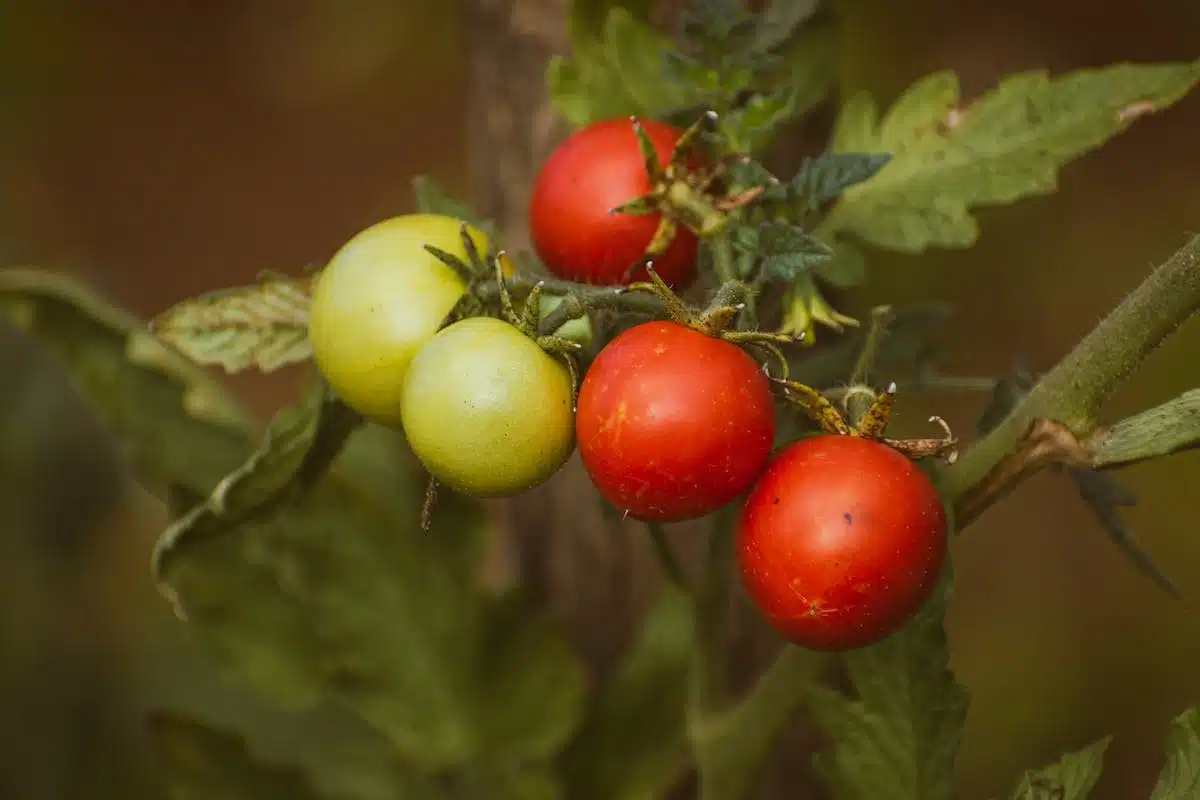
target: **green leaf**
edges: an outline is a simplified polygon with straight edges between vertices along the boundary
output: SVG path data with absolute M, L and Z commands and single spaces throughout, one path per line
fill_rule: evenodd
M 1026 773 L 1011 796 L 1013 800 L 1086 800 L 1100 777 L 1102 771 L 1104 755 L 1111 741 L 1111 737 L 1106 737 L 1081 750 L 1065 755 L 1059 760 L 1040 769 Z
M 814 274 L 823 281 L 839 289 L 849 289 L 857 287 L 866 282 L 866 256 L 862 250 L 846 239 L 836 239 L 832 245 L 833 257 L 815 264 L 813 268 Z
M 664 586 L 660 597 L 643 622 L 641 630 L 610 682 L 596 695 L 581 730 L 563 754 L 559 767 L 572 800 L 645 800 L 663 795 L 681 774 L 689 754 L 686 729 L 687 679 L 694 638 L 691 604 L 684 593 L 670 586 Z
M 775 48 L 777 63 L 755 79 L 763 90 L 774 91 L 789 86 L 793 93 L 791 112 L 792 119 L 797 119 L 808 113 L 827 97 L 838 74 L 838 48 L 839 32 L 834 15 L 821 11 L 801 25 L 795 33 Z M 772 2 L 761 18 L 761 30 L 768 29 L 773 23 L 767 21 L 776 7 L 801 6 L 805 0 L 790 0 L 786 2 Z
M 158 341 L 139 320 L 117 309 L 71 280 L 41 270 L 0 270 L 0 315 L 56 352 L 78 387 L 92 402 L 107 426 L 125 442 L 142 478 L 153 487 L 165 486 L 174 498 L 204 498 L 252 452 L 257 433 L 249 415 L 197 367 Z M 224 673 L 245 682 L 284 707 L 304 707 L 316 702 L 321 690 L 312 643 L 297 611 L 282 594 L 277 573 L 263 557 L 264 537 L 251 535 L 208 541 L 192 555 L 188 574 L 178 576 L 197 634 Z
M 756 252 L 761 259 L 760 272 L 765 280 L 789 283 L 794 282 L 798 276 L 833 257 L 833 252 L 827 245 L 796 226 L 780 221 L 769 221 L 759 225 L 756 232 Z
M 1014 74 L 964 109 L 960 107 L 959 79 L 951 72 L 938 72 L 923 79 L 906 91 L 881 119 L 872 98 L 861 93 L 848 100 L 838 120 L 832 148 L 834 152 L 891 152 L 895 157 L 875 177 L 846 191 L 826 222 L 828 230 L 853 234 L 876 246 L 914 254 L 930 247 L 966 247 L 974 243 L 980 233 L 971 208 L 1009 204 L 1026 197 L 1048 194 L 1055 191 L 1059 167 L 1098 147 L 1144 115 L 1164 109 L 1182 98 L 1200 78 L 1199 62 L 1158 65 L 1118 65 L 1102 69 L 1079 70 L 1052 79 L 1044 70 Z
M 545 614 L 515 592 L 491 603 L 481 653 L 478 705 L 480 711 L 478 732 L 481 750 L 492 760 L 518 762 L 549 759 L 561 749 L 576 730 L 582 718 L 587 692 L 587 676 L 584 666 L 572 650 L 564 632 Z
M 549 769 L 544 765 L 525 765 L 511 769 L 484 772 L 486 783 L 480 796 L 502 800 L 561 800 L 566 797 L 560 783 Z
M 818 12 L 818 0 L 773 0 L 756 18 L 756 28 L 753 49 L 758 52 L 769 52 L 782 46 L 808 21 Z
M 547 86 L 553 103 L 572 128 L 577 129 L 599 120 L 634 115 L 656 118 L 671 110 L 692 104 L 697 96 L 685 84 L 668 81 L 666 71 L 666 58 L 672 47 L 671 41 L 620 3 L 607 8 L 600 24 L 598 13 L 609 4 L 572 3 L 570 27 L 573 47 L 573 58 L 553 57 L 547 68 Z
M 892 156 L 886 153 L 830 153 L 822 154 L 814 158 L 806 158 L 800 169 L 790 182 L 788 188 L 794 199 L 805 212 L 816 212 L 823 204 L 840 196 L 844 191 L 873 177 L 891 160 Z
M 103 421 L 126 443 L 142 475 L 153 483 L 174 483 L 202 497 L 246 456 L 257 433 L 252 417 L 222 388 L 193 363 L 167 348 L 146 330 L 143 322 L 116 308 L 70 278 L 35 269 L 1 269 L 0 274 L 0 318 L 48 347 L 61 361 L 80 391 L 92 400 Z
M 621 81 L 643 115 L 656 117 L 665 111 L 692 103 L 695 97 L 686 85 L 668 81 L 665 72 L 666 54 L 674 49 L 671 40 L 647 24 L 639 21 L 629 12 L 619 7 L 609 11 L 604 28 L 604 56 L 616 80 Z
M 299 769 L 264 763 L 253 756 L 242 736 L 212 728 L 202 723 L 172 714 L 158 713 L 150 718 L 150 734 L 159 763 L 165 774 L 169 800 L 315 800 L 320 796 Z
M 1167 737 L 1167 760 L 1161 772 L 1150 800 L 1184 800 L 1200 796 L 1200 709 L 1192 708 L 1181 714 L 1172 721 Z
M 422 769 L 437 769 L 467 762 L 479 749 L 472 689 L 479 636 L 479 604 L 474 580 L 486 517 L 477 505 L 443 491 L 430 534 L 420 532 L 419 521 L 426 479 L 398 434 L 370 425 L 345 442 L 357 421 L 322 387 L 307 404 L 280 412 L 259 451 L 221 485 L 204 507 L 173 525 L 160 546 L 162 577 L 176 594 L 190 621 L 201 637 L 245 632 L 240 619 L 197 614 L 197 599 L 211 585 L 233 592 L 221 579 L 222 568 L 237 572 L 246 561 L 268 567 L 291 615 L 298 621 L 308 652 L 285 651 L 264 632 L 256 655 L 284 664 L 314 664 L 324 695 L 348 707 L 388 736 L 399 753 Z M 243 551 L 226 551 L 227 563 L 202 560 L 207 546 L 241 541 Z M 215 597 L 229 605 L 255 606 L 259 598 L 241 593 Z M 347 445 L 330 473 L 322 469 L 338 452 L 343 442 Z
M 477 751 L 472 702 L 472 673 L 479 633 L 479 612 L 474 577 L 487 518 L 478 506 L 443 490 L 428 535 L 418 526 L 426 479 L 412 460 L 397 458 L 389 470 L 383 461 L 374 457 L 352 471 L 339 462 L 326 480 L 295 500 L 280 565 L 286 569 L 288 592 L 295 597 L 321 653 L 321 669 L 330 697 L 350 708 L 387 735 L 400 753 L 420 768 L 433 770 L 467 762 Z M 351 440 L 378 437 L 401 449 L 403 440 L 388 430 L 369 425 Z M 371 464 L 381 472 L 373 483 L 346 480 L 346 474 L 362 475 Z M 347 446 L 343 460 L 371 455 Z M 376 485 L 388 491 L 384 496 L 374 492 Z
M 295 278 L 266 274 L 256 284 L 215 291 L 181 302 L 151 321 L 151 330 L 162 340 L 198 364 L 222 366 L 227 373 L 240 372 L 252 367 L 266 373 L 310 359 L 312 352 L 308 336 L 308 320 L 312 277 Z
M 469 224 L 493 238 L 497 232 L 494 222 L 479 215 L 470 205 L 451 196 L 447 191 L 428 176 L 420 175 L 411 180 L 417 209 L 422 213 L 441 215 L 457 219 Z
M 321 737 L 300 747 L 300 754 L 309 770 L 312 783 L 326 796 L 340 800 L 452 800 L 453 794 L 443 775 L 421 773 L 402 760 L 388 739 L 376 730 L 355 719 L 356 724 L 330 726 Z M 324 718 L 318 718 L 316 725 L 328 724 Z
M 730 143 L 731 148 L 737 152 L 760 153 L 773 142 L 781 128 L 798 116 L 797 110 L 801 96 L 799 88 L 788 86 L 772 92 L 753 95 L 744 106 L 722 116 L 719 123 L 723 134 Z
M 322 477 L 351 433 L 362 424 L 362 418 L 335 398 L 324 383 L 319 383 L 314 397 L 306 404 L 284 408 L 274 417 L 257 449 L 237 468 L 224 477 L 205 501 L 169 527 L 156 544 L 152 565 L 155 576 L 169 590 L 172 565 L 189 550 L 212 540 L 235 534 L 239 524 L 270 521 L 271 514 L 287 504 L 298 491 L 305 490 Z M 183 606 L 176 606 L 183 616 L 187 616 Z
M 165 595 L 224 670 L 283 706 L 312 706 L 325 693 L 319 646 L 294 598 L 286 590 L 290 532 L 303 523 L 289 502 L 297 492 L 318 479 L 359 419 L 323 392 L 310 405 L 285 408 L 272 421 L 260 445 L 241 466 L 224 478 L 205 501 L 174 521 L 160 537 L 154 552 L 153 569 Z
M 951 569 L 948 564 L 934 598 L 900 631 L 877 644 L 844 654 L 843 660 L 857 697 L 852 700 L 826 688 L 814 687 L 809 701 L 814 718 L 832 742 L 831 750 L 818 755 L 815 763 L 841 800 L 853 800 L 886 797 L 898 800 L 949 800 L 954 796 L 953 785 L 954 762 L 968 705 L 967 691 L 957 683 L 949 667 L 949 649 L 942 623 L 951 588 Z

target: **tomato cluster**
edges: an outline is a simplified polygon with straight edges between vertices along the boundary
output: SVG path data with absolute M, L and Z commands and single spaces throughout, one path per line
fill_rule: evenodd
M 540 335 L 538 318 L 561 302 L 533 287 L 519 316 L 508 297 L 506 260 L 492 254 L 492 275 L 478 254 L 492 252 L 487 235 L 450 217 L 419 213 L 387 220 L 360 232 L 339 250 L 314 282 L 309 333 L 317 366 L 340 399 L 370 420 L 403 430 L 414 453 L 435 480 L 477 497 L 512 495 L 536 486 L 555 474 L 578 446 L 583 466 L 603 498 L 628 517 L 654 524 L 700 518 L 743 498 L 736 552 L 746 593 L 778 631 L 794 642 L 814 649 L 843 650 L 867 645 L 895 631 L 931 594 L 945 557 L 947 530 L 938 492 L 911 460 L 874 432 L 848 428 L 786 445 L 771 457 L 776 437 L 776 398 L 769 376 L 743 345 L 771 335 L 724 330 L 738 306 L 689 311 L 669 289 L 694 279 L 698 235 L 682 227 L 654 255 L 653 270 L 642 259 L 662 229 L 660 213 L 618 214 L 612 209 L 655 191 L 630 123 L 623 120 L 596 124 L 573 135 L 548 159 L 537 181 L 531 205 L 532 242 L 550 273 L 579 283 L 617 285 L 645 276 L 653 282 L 630 288 L 660 292 L 671 318 L 638 324 L 615 336 L 595 356 L 579 381 L 573 353 L 593 342 L 587 317 L 569 322 L 554 336 Z M 486 281 L 500 293 L 504 318 L 461 312 L 462 301 Z M 673 159 L 682 132 L 662 124 L 646 124 L 645 137 L 661 160 Z

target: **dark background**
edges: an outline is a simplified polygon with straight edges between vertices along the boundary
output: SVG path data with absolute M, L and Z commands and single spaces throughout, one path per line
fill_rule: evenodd
M 120 304 L 146 317 L 199 291 L 247 281 L 264 268 L 288 270 L 328 257 L 349 235 L 383 217 L 411 209 L 409 179 L 426 172 L 460 193 L 489 194 L 470 178 L 467 155 L 476 109 L 467 102 L 473 46 L 465 6 L 440 0 L 273 0 L 94 3 L 54 0 L 0 3 L 1 133 L 5 204 L 0 249 L 7 259 L 77 274 Z M 141 723 L 147 709 L 168 704 L 268 726 L 255 709 L 219 685 L 153 590 L 146 561 L 165 512 L 117 472 L 117 454 L 58 371 L 12 334 L 0 332 L 0 794 L 25 800 L 158 797 Z M 1200 620 L 1193 605 L 1173 602 L 1132 569 L 1094 523 L 1061 475 L 1036 477 L 969 530 L 957 550 L 958 591 L 950 623 L 956 670 L 974 697 L 959 765 L 963 798 L 1005 795 L 1019 771 L 1111 732 L 1117 734 L 1100 798 L 1143 797 L 1160 763 L 1163 726 L 1178 710 L 1199 700 Z M 970 376 L 1004 371 L 1019 353 L 1044 370 L 1150 269 L 1200 228 L 1200 96 L 1195 95 L 1064 170 L 1058 194 L 983 213 L 983 240 L 971 251 L 872 257 L 870 286 L 852 298 L 853 309 L 938 297 L 956 305 L 949 369 Z M 1039 67 L 1059 70 L 1117 62 L 1191 59 L 1200 54 L 1200 5 L 1183 1 L 1108 6 L 1079 0 L 847 2 L 836 3 L 845 22 L 842 92 L 867 87 L 884 103 L 926 72 L 948 67 L 958 70 L 969 98 L 1011 71 Z M 1193 454 L 1130 469 L 1122 475 L 1143 501 L 1126 516 L 1187 597 L 1200 597 L 1200 539 L 1193 498 L 1200 485 L 1200 458 Z M 1194 325 L 1152 357 L 1109 407 L 1114 418 L 1195 387 L 1200 340 Z M 925 394 L 901 404 L 902 419 L 920 421 L 932 407 L 966 431 L 983 398 Z M 231 381 L 263 418 L 294 393 L 295 374 Z M 561 13 L 542 16 L 512 23 L 562 29 Z M 565 476 L 555 492 L 578 492 L 579 482 Z

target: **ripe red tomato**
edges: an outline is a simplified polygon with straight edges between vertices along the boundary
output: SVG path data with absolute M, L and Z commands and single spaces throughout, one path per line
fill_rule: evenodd
M 597 122 L 576 132 L 554 150 L 542 166 L 533 189 L 530 210 L 531 238 L 538 255 L 552 273 L 567 280 L 603 285 L 616 285 L 631 280 L 646 280 L 645 270 L 638 270 L 628 279 L 624 273 L 642 258 L 661 219 L 661 214 L 639 215 L 609 213 L 612 209 L 651 191 L 652 187 L 641 157 L 635 132 L 628 118 Z M 697 237 L 682 226 L 665 253 L 654 260 L 654 268 L 667 284 L 681 289 L 692 281 L 696 274 Z M 654 145 L 660 162 L 665 166 L 682 131 L 660 122 L 646 121 L 642 125 Z
M 785 638 L 810 650 L 845 651 L 877 642 L 899 629 L 932 595 L 947 551 L 947 523 L 937 490 L 910 459 L 881 443 L 850 436 L 819 436 L 795 443 L 778 452 L 748 496 L 739 523 L 737 551 L 742 580 L 751 600 Z
M 582 460 L 595 486 L 608 502 L 634 519 L 664 523 L 704 516 L 736 499 L 758 476 L 769 458 L 775 431 L 775 405 L 767 381 L 758 364 L 739 347 L 674 322 L 658 321 L 637 325 L 618 336 L 594 359 L 580 387 L 575 430 Z

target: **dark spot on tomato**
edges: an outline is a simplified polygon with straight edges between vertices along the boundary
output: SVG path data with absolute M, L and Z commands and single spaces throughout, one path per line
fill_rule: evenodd
M 848 526 L 853 525 L 854 521 L 853 516 L 850 512 L 843 512 L 843 518 L 845 522 Z M 778 500 L 775 501 L 778 502 Z

